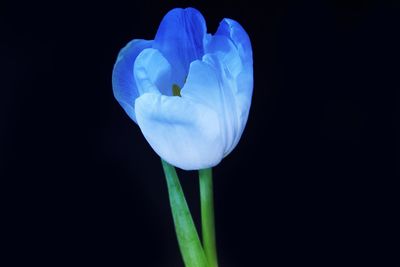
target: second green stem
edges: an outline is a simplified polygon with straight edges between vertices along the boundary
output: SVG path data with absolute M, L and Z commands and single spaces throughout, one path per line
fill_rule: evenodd
M 214 207 L 213 191 L 212 168 L 200 170 L 199 171 L 200 188 L 201 210 L 202 235 L 204 251 L 210 267 L 218 267 L 216 245 L 215 230 Z

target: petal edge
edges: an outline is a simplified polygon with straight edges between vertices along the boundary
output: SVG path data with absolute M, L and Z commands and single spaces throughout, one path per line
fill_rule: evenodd
M 121 49 L 119 53 L 116 61 L 114 65 L 112 76 L 112 84 L 113 92 L 114 96 L 120 104 L 131 119 L 136 122 L 134 107 L 135 100 L 139 95 L 133 73 L 134 62 L 136 58 L 144 49 L 152 46 L 153 41 L 138 39 L 134 39 L 128 43 L 125 47 Z

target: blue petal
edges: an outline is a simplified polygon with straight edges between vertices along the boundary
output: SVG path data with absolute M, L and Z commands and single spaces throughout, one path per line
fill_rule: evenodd
M 159 156 L 169 163 L 184 170 L 197 170 L 212 167 L 218 164 L 221 160 L 223 156 L 223 146 L 221 139 L 220 127 L 217 113 L 209 107 L 198 102 L 194 102 L 183 97 L 172 96 L 167 96 L 155 93 L 145 93 L 136 100 L 136 114 L 139 126 L 144 136 L 151 146 Z
M 239 23 L 231 19 L 223 19 L 220 24 L 216 34 L 213 37 L 214 40 L 217 36 L 223 36 L 227 38 L 232 42 L 239 54 L 242 64 L 242 69 L 236 78 L 238 94 L 244 94 L 244 97 L 251 101 L 251 99 L 253 88 L 253 64 L 252 49 L 250 40 L 246 32 Z M 221 51 L 221 46 L 214 45 L 214 50 L 208 52 L 210 53 L 214 53 L 219 50 Z M 243 109 L 247 110 L 250 108 L 245 106 Z M 246 104 L 250 105 L 250 102 Z
M 220 24 L 216 34 L 210 40 L 207 45 L 206 51 L 211 57 L 207 55 L 202 59 L 216 67 L 223 78 L 224 87 L 230 87 L 233 91 L 236 103 L 239 126 L 239 131 L 228 153 L 236 146 L 247 122 L 251 101 L 253 89 L 253 66 L 252 49 L 249 37 L 245 31 L 239 23 L 230 19 L 224 19 Z M 230 42 L 225 41 L 224 38 L 230 39 Z M 231 43 L 237 49 L 232 49 Z M 227 83 L 232 85 L 226 85 Z
M 134 62 L 136 58 L 143 49 L 147 48 L 152 46 L 153 41 L 141 40 L 137 39 L 130 42 L 119 52 L 117 60 L 114 66 L 112 77 L 112 84 L 114 96 L 132 120 L 136 121 L 134 109 L 134 103 L 139 94 L 134 78 L 133 72 Z
M 234 79 L 243 71 L 244 67 L 243 61 L 242 61 L 238 50 L 234 44 L 229 37 L 224 36 L 220 35 L 214 35 L 206 45 L 206 54 L 203 58 L 203 60 L 211 55 L 215 55 L 218 59 L 223 64 L 225 69 L 223 74 L 229 79 Z
M 205 46 L 205 54 L 201 61 L 197 61 L 191 64 L 187 82 L 181 92 L 182 97 L 186 97 L 195 101 L 199 101 L 215 109 L 219 115 L 224 146 L 224 157 L 232 151 L 239 141 L 246 124 L 250 107 L 253 87 L 253 76 L 252 55 L 251 46 L 247 35 L 238 23 L 225 19 L 221 24 L 216 35 L 209 37 Z M 246 46 L 249 50 L 244 49 Z
M 216 35 L 221 35 L 230 38 L 233 43 L 237 48 L 244 65 L 252 65 L 253 62 L 252 57 L 252 49 L 250 40 L 248 35 L 240 24 L 234 20 L 226 18 L 222 20 L 216 33 Z
M 207 61 L 196 61 L 191 64 L 187 81 L 181 92 L 182 98 L 189 99 L 194 102 L 197 102 L 207 106 L 217 112 L 221 131 L 221 141 L 223 144 L 225 157 L 230 152 L 233 145 L 240 130 L 240 126 L 239 121 L 236 101 L 233 88 L 236 85 L 231 81 L 227 80 L 220 68 L 221 62 L 215 55 L 207 55 L 203 58 Z
M 171 67 L 169 63 L 158 50 L 151 48 L 147 48 L 142 51 L 139 55 L 135 61 L 134 66 L 134 76 L 140 95 L 150 92 L 159 93 L 166 95 L 172 95 Z
M 200 59 L 204 53 L 204 45 L 203 45 L 206 35 L 206 26 L 204 18 L 199 11 L 193 8 L 185 8 L 187 9 L 176 8 L 167 13 L 160 25 L 154 40 L 153 48 L 158 49 L 165 57 L 169 61 L 173 68 L 174 78 L 174 83 L 182 87 L 186 78 L 189 68 L 190 63 L 197 59 Z

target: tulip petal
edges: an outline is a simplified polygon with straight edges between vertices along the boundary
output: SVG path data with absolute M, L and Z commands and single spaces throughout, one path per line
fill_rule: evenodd
M 221 130 L 221 142 L 223 143 L 224 151 L 224 157 L 228 153 L 234 141 L 239 130 L 235 99 L 230 85 L 225 81 L 218 69 L 206 62 L 202 61 L 196 61 L 191 64 L 187 81 L 181 92 L 182 97 L 190 100 L 194 102 L 202 103 L 217 112 Z
M 151 48 L 147 48 L 142 51 L 138 56 L 135 61 L 134 66 L 134 76 L 137 86 L 139 94 L 141 95 L 148 92 L 161 93 L 165 95 L 172 95 L 172 86 L 173 84 L 171 78 L 171 66 L 169 63 L 158 50 Z
M 244 65 L 252 65 L 253 62 L 252 57 L 252 49 L 250 40 L 248 35 L 240 24 L 234 20 L 226 18 L 222 20 L 216 33 L 216 35 L 220 35 L 225 36 L 230 38 L 233 43 L 237 48 Z
M 249 37 L 245 31 L 238 22 L 230 19 L 224 19 L 221 23 L 216 33 L 207 44 L 206 49 L 206 54 L 202 59 L 208 62 L 216 68 L 220 74 L 225 88 L 231 88 L 235 97 L 235 101 L 239 124 L 239 130 L 231 147 L 227 153 L 229 153 L 238 143 L 247 121 L 250 107 L 253 89 L 253 68 L 252 49 Z M 228 38 L 231 42 L 227 42 L 225 38 Z
M 114 66 L 112 77 L 112 84 L 114 96 L 123 108 L 130 118 L 136 122 L 134 107 L 135 100 L 139 95 L 139 93 L 134 79 L 133 70 L 133 65 L 136 58 L 142 50 L 146 48 L 151 47 L 153 41 L 135 39 L 127 44 L 123 49 L 119 52 L 117 60 Z
M 239 108 L 242 112 L 242 120 L 246 124 L 249 109 L 251 104 L 251 100 L 253 89 L 253 67 L 252 48 L 250 40 L 248 35 L 241 25 L 237 22 L 231 19 L 223 19 L 221 22 L 216 34 L 228 37 L 233 43 L 236 47 L 238 51 L 243 65 L 243 69 L 236 79 L 238 92 L 237 93 L 237 97 L 243 99 L 238 102 L 240 106 Z
M 188 8 L 184 9 L 176 8 L 166 14 L 161 23 L 155 37 L 153 47 L 159 50 L 171 64 L 173 68 L 174 78 L 174 83 L 182 87 L 186 78 L 189 68 L 191 62 L 202 57 L 204 53 L 204 46 L 203 44 L 206 37 L 206 24 L 204 19 L 200 12 L 193 8 Z
M 219 163 L 222 158 L 223 152 L 223 146 L 221 142 L 219 121 L 217 113 L 209 107 L 198 102 L 194 102 L 183 97 L 174 97 L 153 93 L 145 93 L 136 100 L 136 115 L 139 126 L 143 134 L 151 146 L 159 156 L 169 163 L 184 170 L 194 170 L 208 168 L 214 166 Z

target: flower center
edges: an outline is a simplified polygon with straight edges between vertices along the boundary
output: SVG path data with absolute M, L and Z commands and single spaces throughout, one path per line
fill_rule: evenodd
M 172 86 L 172 90 L 173 96 L 181 96 L 180 92 L 181 90 L 181 89 L 178 85 L 174 84 Z

